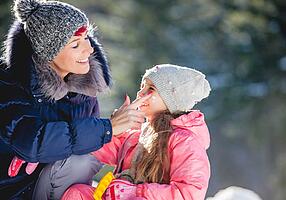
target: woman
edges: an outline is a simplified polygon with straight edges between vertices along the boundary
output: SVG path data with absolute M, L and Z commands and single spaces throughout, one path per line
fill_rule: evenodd
M 35 192 L 35 199 L 58 199 L 66 188 L 71 184 L 78 181 L 83 182 L 89 181 L 91 176 L 98 170 L 97 160 L 87 154 L 98 149 L 110 141 L 112 136 L 132 127 L 139 127 L 144 120 L 144 114 L 135 109 L 140 102 L 136 102 L 130 105 L 126 103 L 115 113 L 111 119 L 99 119 L 99 108 L 96 95 L 111 86 L 111 79 L 109 67 L 105 56 L 100 44 L 88 30 L 91 29 L 88 19 L 82 11 L 68 4 L 55 1 L 27 0 L 14 0 L 15 21 L 11 27 L 4 47 L 5 51 L 4 58 L 1 62 L 0 79 L 0 157 L 1 168 L 0 175 L 0 196 L 4 199 L 11 199 L 15 198 L 30 199 L 40 172 L 41 166 L 30 176 L 22 168 L 17 176 L 11 178 L 7 174 L 9 165 L 12 159 L 16 156 L 21 159 L 15 159 L 22 164 L 26 161 L 31 162 L 52 163 L 44 169 L 37 185 L 40 191 L 46 190 L 44 196 L 39 198 Z M 81 181 L 76 177 L 68 177 L 68 172 L 74 173 L 81 172 Z M 77 167 L 70 163 L 81 161 L 81 166 Z M 91 165 L 94 166 L 90 171 L 81 169 Z M 41 180 L 45 180 L 49 179 L 46 185 L 41 185 Z M 52 173 L 53 177 L 45 176 Z M 16 166 L 12 165 L 13 171 Z

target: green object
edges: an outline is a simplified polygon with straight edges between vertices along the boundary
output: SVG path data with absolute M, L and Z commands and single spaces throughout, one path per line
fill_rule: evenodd
M 104 176 L 109 172 L 113 172 L 114 168 L 113 166 L 108 165 L 104 165 L 104 167 L 94 176 L 93 180 L 97 182 L 99 182 L 102 178 Z

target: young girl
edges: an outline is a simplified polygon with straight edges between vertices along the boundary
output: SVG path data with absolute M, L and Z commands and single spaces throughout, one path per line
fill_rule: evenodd
M 50 199 L 60 199 L 65 190 L 73 183 L 88 183 L 100 166 L 94 156 L 89 154 L 110 141 L 113 135 L 117 135 L 130 128 L 139 127 L 144 120 L 144 114 L 136 109 L 137 105 L 122 106 L 111 119 L 99 118 L 99 107 L 96 95 L 111 86 L 111 78 L 108 64 L 102 48 L 97 39 L 92 35 L 92 29 L 86 16 L 83 12 L 71 5 L 57 1 L 31 0 L 14 0 L 14 8 L 15 20 L 9 31 L 4 47 L 5 51 L 4 59 L 0 61 L 0 170 L 0 193 L 1 199 L 32 199 L 32 194 L 34 190 L 36 180 L 38 180 L 33 199 L 41 200 Z M 25 161 L 36 163 L 38 162 L 49 163 L 43 170 L 39 179 L 39 174 L 42 168 L 38 167 L 35 173 L 31 174 L 36 165 L 30 168 L 31 164 L 24 170 L 19 170 Z M 8 177 L 8 169 L 12 159 L 13 160 L 9 171 Z M 78 166 L 72 163 L 81 163 Z
M 151 98 L 147 100 L 140 106 L 140 110 L 144 112 L 147 118 L 147 122 L 142 127 L 142 131 L 132 130 L 127 131 L 117 138 L 113 138 L 111 143 L 107 144 L 101 149 L 93 153 L 96 158 L 102 162 L 107 164 L 116 166 L 115 173 L 117 179 L 112 181 L 102 198 L 106 200 L 145 199 L 151 200 L 170 199 L 178 200 L 182 199 L 189 200 L 203 200 L 206 193 L 210 176 L 210 166 L 206 150 L 209 146 L 210 141 L 208 129 L 202 113 L 196 110 L 191 110 L 195 104 L 208 96 L 211 89 L 209 84 L 202 73 L 193 69 L 167 64 L 156 66 L 147 71 L 143 77 L 140 91 L 138 93 L 138 99 L 146 94 L 151 93 Z M 90 186 L 78 184 L 71 187 L 67 190 L 62 199 L 64 200 L 79 199 L 93 199 L 93 193 L 94 189 Z

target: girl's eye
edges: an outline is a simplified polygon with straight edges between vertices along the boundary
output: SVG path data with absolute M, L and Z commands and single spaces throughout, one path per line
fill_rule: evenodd
M 149 87 L 149 90 L 154 91 L 156 89 L 153 87 Z
M 89 37 L 88 36 L 83 39 L 88 40 L 89 40 Z

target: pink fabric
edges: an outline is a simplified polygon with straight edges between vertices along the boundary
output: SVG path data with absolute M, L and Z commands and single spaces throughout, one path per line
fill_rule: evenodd
M 104 195 L 105 200 L 133 200 L 135 197 L 136 199 L 136 185 L 133 184 L 125 180 L 117 179 L 116 179 L 112 181 L 112 182 L 109 186 Z
M 72 186 L 64 193 L 64 194 L 61 199 L 62 200 L 94 200 L 93 195 L 95 188 L 94 188 L 91 186 L 83 184 L 76 184 Z
M 194 111 L 186 115 L 183 115 L 171 122 L 174 130 L 170 137 L 168 147 L 170 155 L 170 160 L 171 164 L 170 171 L 170 184 L 147 183 L 136 185 L 136 194 L 139 199 L 158 200 L 168 199 L 181 200 L 204 200 L 210 176 L 210 166 L 206 150 L 210 144 L 209 132 L 202 113 L 198 111 Z M 118 138 L 114 137 L 111 142 L 107 144 L 102 148 L 97 151 L 92 153 L 96 158 L 105 163 L 116 166 L 119 161 L 123 160 L 123 169 L 130 167 L 130 162 L 135 150 L 136 145 L 138 141 L 140 133 L 139 131 L 130 130 L 123 134 Z
M 9 167 L 8 170 L 8 174 L 11 178 L 12 177 L 16 176 L 21 168 L 21 167 L 25 162 L 25 161 L 15 156 L 11 162 Z M 36 168 L 38 164 L 39 163 L 28 163 L 26 167 L 26 173 L 30 175 Z

